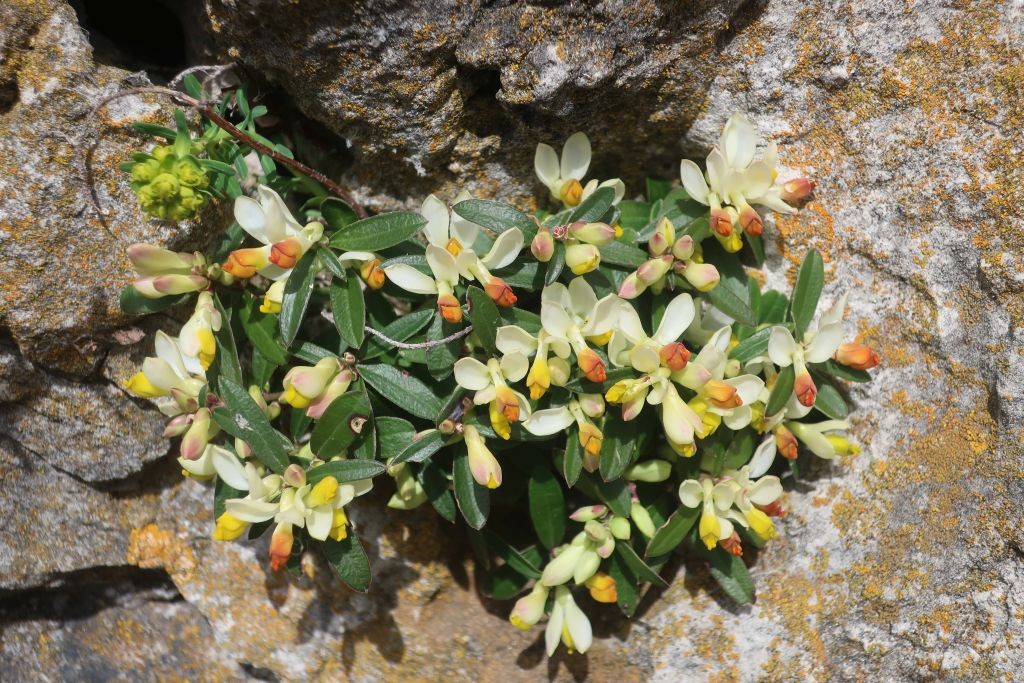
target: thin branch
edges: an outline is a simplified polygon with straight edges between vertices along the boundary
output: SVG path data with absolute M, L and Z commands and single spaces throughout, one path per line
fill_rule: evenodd
M 317 181 L 335 195 L 349 204 L 360 218 L 368 217 L 366 211 L 354 198 L 352 194 L 322 173 L 300 162 L 290 158 L 259 142 L 217 113 L 211 103 L 200 101 L 184 93 L 160 86 L 146 86 L 121 91 L 101 100 L 92 110 L 93 114 L 108 103 L 121 97 L 138 94 L 160 94 L 169 96 L 193 108 L 224 131 L 253 149 L 269 156 L 277 162 Z
M 473 329 L 472 325 L 465 328 L 446 337 L 441 339 L 419 343 L 407 343 L 393 339 L 381 332 L 368 326 L 363 327 L 365 331 L 389 344 L 394 347 L 402 349 L 427 349 L 446 344 L 450 342 L 466 336 L 471 333 Z
M 201 65 L 197 65 L 186 69 L 177 74 L 174 78 L 169 81 L 167 85 L 169 88 L 176 89 L 183 81 L 186 76 L 200 72 L 208 72 L 201 83 L 204 84 L 211 78 L 217 76 L 230 69 L 234 68 L 235 64 L 232 62 L 227 64 Z

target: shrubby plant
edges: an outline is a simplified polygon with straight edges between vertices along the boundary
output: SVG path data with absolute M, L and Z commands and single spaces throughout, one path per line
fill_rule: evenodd
M 177 220 L 220 196 L 232 200 L 234 221 L 209 253 L 183 254 L 136 244 L 127 253 L 140 277 L 121 297 L 125 311 L 141 314 L 188 302 L 195 310 L 176 336 L 157 332 L 154 353 L 127 385 L 134 394 L 154 400 L 169 419 L 165 436 L 180 439 L 179 462 L 186 477 L 213 484 L 213 538 L 229 541 L 271 534 L 269 565 L 297 571 L 303 552 L 320 552 L 353 590 L 368 590 L 371 569 L 346 507 L 377 485 L 392 490 L 389 507 L 437 515 L 469 534 L 491 596 L 516 600 L 509 621 L 526 630 L 547 618 L 546 650 L 587 651 L 593 636 L 579 600 L 616 604 L 631 617 L 646 587 L 665 584 L 660 572 L 677 551 L 703 558 L 727 595 L 742 603 L 753 600 L 753 586 L 742 558 L 746 547 L 760 547 L 775 536 L 785 477 L 798 477 L 803 459 L 854 455 L 840 381 L 863 382 L 880 359 L 869 347 L 843 341 L 844 296 L 818 314 L 824 263 L 810 250 L 790 295 L 761 287 L 745 268 L 762 264 L 764 221 L 755 206 L 790 213 L 814 188 L 809 179 L 777 180 L 775 145 L 756 161 L 756 133 L 742 114 L 731 117 L 704 170 L 688 159 L 681 162 L 681 188 L 652 177 L 639 200 L 617 179 L 586 181 L 592 150 L 583 132 L 570 136 L 560 151 L 538 144 L 535 163 L 547 209 L 532 212 L 462 193 L 451 204 L 429 195 L 418 210 L 367 216 L 306 177 L 286 172 L 266 150 L 291 159 L 283 141 L 261 137 L 256 123 L 266 108 L 249 107 L 240 89 L 218 103 L 218 115 L 241 120 L 231 137 L 213 121 L 194 140 L 179 113 L 177 131 L 140 123 L 140 129 L 166 140 L 127 166 L 142 204 L 154 216 Z M 201 97 L 195 79 L 185 79 L 192 98 Z

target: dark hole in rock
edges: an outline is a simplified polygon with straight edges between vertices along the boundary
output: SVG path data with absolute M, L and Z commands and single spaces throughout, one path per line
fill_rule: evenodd
M 186 67 L 186 38 L 182 22 L 173 4 L 158 1 L 138 2 L 134 0 L 71 0 L 81 26 L 88 32 L 96 62 L 133 71 L 146 70 L 154 80 L 171 78 Z
M 477 69 L 459 65 L 459 74 L 463 77 L 465 104 L 465 117 L 466 127 L 479 137 L 501 134 L 507 132 L 508 124 L 505 111 L 496 97 L 501 88 L 500 75 L 498 70 Z
M 14 78 L 0 82 L 0 115 L 10 111 L 18 101 L 19 97 L 19 93 L 16 80 Z

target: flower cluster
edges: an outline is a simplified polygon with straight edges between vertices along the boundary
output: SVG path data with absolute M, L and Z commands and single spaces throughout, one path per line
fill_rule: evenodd
M 811 250 L 800 269 L 793 297 L 760 287 L 744 268 L 758 263 L 765 220 L 754 206 L 788 212 L 814 188 L 806 179 L 777 183 L 774 145 L 756 162 L 756 136 L 745 116 L 731 117 L 704 170 L 684 159 L 679 187 L 650 181 L 648 196 L 629 198 L 622 180 L 586 180 L 592 146 L 582 132 L 569 137 L 560 154 L 544 143 L 536 149 L 535 168 L 553 206 L 528 215 L 511 206 L 461 193 L 449 204 L 431 194 L 416 212 L 385 213 L 359 220 L 349 206 L 271 173 L 273 163 L 255 154 L 265 173 L 248 194 L 240 178 L 221 184 L 233 201 L 236 226 L 209 253 L 175 253 L 153 245 L 134 245 L 127 254 L 140 276 L 122 298 L 127 310 L 153 312 L 195 294 L 193 312 L 176 337 L 157 332 L 154 354 L 128 382 L 130 392 L 153 400 L 169 419 L 165 436 L 180 439 L 178 463 L 190 478 L 214 482 L 214 539 L 228 541 L 270 533 L 269 565 L 297 571 L 302 552 L 317 548 L 348 585 L 365 591 L 371 571 L 348 508 L 381 477 L 390 478 L 388 507 L 401 510 L 431 508 L 449 522 L 467 525 L 489 573 L 483 589 L 496 598 L 518 598 L 508 619 L 522 630 L 546 621 L 546 649 L 586 652 L 594 639 L 583 601 L 616 604 L 630 616 L 647 586 L 664 582 L 659 572 L 677 548 L 711 562 L 731 598 L 750 601 L 743 549 L 762 546 L 780 532 L 786 478 L 796 478 L 809 460 L 856 455 L 839 380 L 865 381 L 880 358 L 868 346 L 844 339 L 844 294 L 816 318 L 824 273 L 821 257 Z M 243 168 L 246 148 L 230 148 L 208 164 Z

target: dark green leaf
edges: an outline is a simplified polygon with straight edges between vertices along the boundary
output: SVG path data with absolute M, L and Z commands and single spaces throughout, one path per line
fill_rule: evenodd
M 357 349 L 362 345 L 365 334 L 365 304 L 359 278 L 349 277 L 344 281 L 332 280 L 329 290 L 335 326 L 342 339 L 351 347 Z
M 599 459 L 599 470 L 602 478 L 606 481 L 611 481 L 619 478 L 627 467 L 631 465 L 636 454 L 637 440 L 637 422 L 626 422 L 616 417 L 611 417 L 604 423 L 602 444 Z
M 135 130 L 143 134 L 163 138 L 168 141 L 173 140 L 176 135 L 175 131 L 162 125 L 154 124 L 142 121 L 133 121 L 132 126 Z
M 845 401 L 835 387 L 828 383 L 819 380 L 817 388 L 818 390 L 814 405 L 814 408 L 831 418 L 841 420 L 848 418 L 849 411 Z
M 620 555 L 613 553 L 608 561 L 608 568 L 609 574 L 616 584 L 617 603 L 620 609 L 626 617 L 632 617 L 637 609 L 639 598 L 638 584 L 639 580 L 636 575 Z
M 407 462 L 423 462 L 432 456 L 445 445 L 449 437 L 436 429 L 426 431 L 417 439 L 409 443 L 388 463 L 392 466 Z
M 245 441 L 252 449 L 255 457 L 274 472 L 281 473 L 288 464 L 288 456 L 285 446 L 287 439 L 273 429 L 265 414 L 243 387 L 225 376 L 221 376 L 219 387 L 219 395 L 226 405 L 226 409 L 219 409 L 214 412 L 214 417 L 218 424 L 229 433 Z
M 475 334 L 489 354 L 493 356 L 499 355 L 496 343 L 496 333 L 498 325 L 501 321 L 498 308 L 492 299 L 482 290 L 474 286 L 468 286 L 467 295 L 470 303 L 469 314 L 470 321 L 473 325 Z
M 457 513 L 455 500 L 449 488 L 449 481 L 443 470 L 433 462 L 429 461 L 422 463 L 417 473 L 417 478 L 423 488 L 435 510 L 445 519 L 450 522 L 455 522 Z
M 713 305 L 737 321 L 750 326 L 756 326 L 756 319 L 749 303 L 749 293 L 745 281 L 741 282 L 723 275 L 718 284 L 708 292 L 708 297 Z
M 619 208 L 621 212 L 620 219 L 620 225 L 625 229 L 630 229 L 639 231 L 645 227 L 648 221 L 650 210 L 650 205 L 646 202 L 625 200 L 619 203 Z
M 647 253 L 622 241 L 617 240 L 599 248 L 602 264 L 609 264 L 635 268 L 644 263 L 649 257 Z
M 490 549 L 499 557 L 504 560 L 509 567 L 527 577 L 533 579 L 539 579 L 542 572 L 519 551 L 501 538 L 495 533 L 485 530 L 484 536 Z
M 587 222 L 592 222 L 599 221 L 606 212 L 612 205 L 615 195 L 614 189 L 610 187 L 597 188 L 588 198 L 584 200 L 576 207 L 572 211 L 565 222 L 570 223 L 578 221 Z
M 748 604 L 754 602 L 754 587 L 748 571 L 741 558 L 718 548 L 708 553 L 710 568 L 710 573 L 723 589 L 725 593 L 734 600 L 742 604 Z
M 361 377 L 382 396 L 410 414 L 428 420 L 434 420 L 441 408 L 441 400 L 433 394 L 429 387 L 416 377 L 404 373 L 396 367 L 380 364 L 370 365 L 359 365 L 357 369 Z
M 416 212 L 390 212 L 355 221 L 331 235 L 330 246 L 351 251 L 378 251 L 398 244 L 412 237 L 426 224 L 426 220 Z
M 325 460 L 343 453 L 360 433 L 352 430 L 353 420 L 362 429 L 371 417 L 371 409 L 363 391 L 353 390 L 342 395 L 333 400 L 318 421 L 311 435 L 310 446 L 313 452 L 320 458 Z
M 750 247 L 754 259 L 754 263 L 759 267 L 763 265 L 765 257 L 763 238 L 760 236 L 755 236 L 747 235 L 747 243 Z
M 765 328 L 754 333 L 744 339 L 729 351 L 729 357 L 744 363 L 756 357 L 767 355 L 768 344 L 771 336 L 771 328 Z
M 399 453 L 411 443 L 416 432 L 415 427 L 409 422 L 401 418 L 385 416 L 375 417 L 375 425 L 377 430 L 381 455 L 386 461 Z
M 536 235 L 536 227 L 529 215 L 522 212 L 509 205 L 498 201 L 475 199 L 467 199 L 453 206 L 453 211 L 465 219 L 499 233 L 511 228 L 519 228 L 524 234 L 527 243 Z
M 487 488 L 477 483 L 472 475 L 469 464 L 467 451 L 463 448 L 457 451 L 453 460 L 453 474 L 455 495 L 459 508 L 470 527 L 480 530 L 486 523 L 490 508 L 490 495 Z
M 646 191 L 648 203 L 663 199 L 667 196 L 671 189 L 671 184 L 668 180 L 658 177 L 648 177 L 646 180 Z
M 530 516 L 538 538 L 544 546 L 551 548 L 561 543 L 565 534 L 566 522 L 566 506 L 562 488 L 548 464 L 540 464 L 531 473 L 528 485 L 528 496 Z
M 324 556 L 337 573 L 341 580 L 354 590 L 361 592 L 366 592 L 370 586 L 371 578 L 370 564 L 365 552 L 358 538 L 351 532 L 340 542 L 330 538 L 324 541 L 322 547 Z
M 296 335 L 303 321 L 312 293 L 317 273 L 316 260 L 316 250 L 310 249 L 295 265 L 286 282 L 278 320 L 282 341 L 285 346 L 290 346 Z
M 522 289 L 533 291 L 542 289 L 545 284 L 546 265 L 536 261 L 530 260 L 520 260 L 502 270 L 502 277 L 508 285 L 514 289 Z
M 799 270 L 793 292 L 790 313 L 795 326 L 795 337 L 797 341 L 801 341 L 807 328 L 815 313 L 824 282 L 824 268 L 821 255 L 812 248 L 807 254 Z
M 251 299 L 248 304 L 240 307 L 238 312 L 242 328 L 249 340 L 265 359 L 277 366 L 283 365 L 287 360 L 287 354 L 285 350 L 276 340 L 277 323 L 275 316 L 262 314 L 259 310 L 260 305 L 257 299 Z
M 191 294 L 170 295 L 155 299 L 145 297 L 137 291 L 133 285 L 128 285 L 121 291 L 120 300 L 120 306 L 123 312 L 129 315 L 144 315 L 163 311 L 189 298 Z
M 384 464 L 375 460 L 359 459 L 351 459 L 349 460 L 336 460 L 316 466 L 307 471 L 306 476 L 307 483 L 314 484 L 329 476 L 334 477 L 340 483 L 344 483 L 374 478 L 383 473 L 386 468 Z
M 869 382 L 872 378 L 867 371 L 854 369 L 840 364 L 834 360 L 831 359 L 821 364 L 814 364 L 814 368 L 832 376 L 849 381 L 859 383 Z
M 659 575 L 641 558 L 627 541 L 617 541 L 615 544 L 615 552 L 635 574 L 638 579 L 657 585 L 663 588 L 668 586 L 668 583 Z
M 338 231 L 357 221 L 357 215 L 353 208 L 341 199 L 334 197 L 329 197 L 322 202 L 320 206 L 320 212 L 328 228 L 333 231 Z
M 554 246 L 554 250 L 551 258 L 546 265 L 544 281 L 547 286 L 557 281 L 565 266 L 565 260 L 566 248 L 564 242 L 556 242 Z
M 793 391 L 795 376 L 794 366 L 791 365 L 782 369 L 777 376 L 776 381 L 771 390 L 769 400 L 765 409 L 765 416 L 772 416 L 784 409 Z
M 662 526 L 658 528 L 654 535 L 649 541 L 646 552 L 646 558 L 651 559 L 666 555 L 671 552 L 682 542 L 701 514 L 701 507 L 689 508 L 684 506 L 677 509 Z
M 337 281 L 344 281 L 348 279 L 349 272 L 330 248 L 323 248 L 319 250 L 319 257 L 326 270 L 332 274 Z
M 730 469 L 737 470 L 748 462 L 754 451 L 755 447 L 755 441 L 753 429 L 745 428 L 736 433 L 724 454 L 724 469 Z
M 591 382 L 582 376 L 572 379 L 566 384 L 565 388 L 574 393 L 603 393 L 609 388 L 617 382 L 623 379 L 630 379 L 635 377 L 637 373 L 631 368 L 614 368 L 606 370 L 606 380 L 602 383 Z
M 215 309 L 220 313 L 222 322 L 220 330 L 214 332 L 217 348 L 215 358 L 206 372 L 212 386 L 219 387 L 222 380 L 227 379 L 239 384 L 243 381 L 232 324 L 234 320 L 222 303 L 218 294 L 213 296 Z
M 330 351 L 311 342 L 301 341 L 298 346 L 290 349 L 292 356 L 306 362 L 314 365 L 322 359 L 335 357 L 338 355 Z
M 561 472 L 568 486 L 573 487 L 577 482 L 582 471 L 583 459 L 583 449 L 580 443 L 579 438 L 578 430 L 574 429 L 567 433 L 566 440 L 566 447 L 562 462 Z
M 444 344 L 438 344 L 427 349 L 427 368 L 433 378 L 437 380 L 443 379 L 452 374 L 455 362 L 459 359 L 464 342 L 464 338 L 456 338 Z M 463 327 L 463 323 L 455 324 L 446 322 L 438 312 L 429 327 L 426 336 L 428 341 L 437 341 L 450 336 Z
M 780 292 L 773 290 L 769 290 L 762 293 L 758 309 L 758 324 L 780 324 L 785 322 L 787 309 L 789 304 L 787 297 Z
M 504 565 L 488 572 L 483 582 L 482 589 L 485 594 L 497 600 L 507 600 L 515 597 L 524 591 L 530 579 L 508 565 Z

